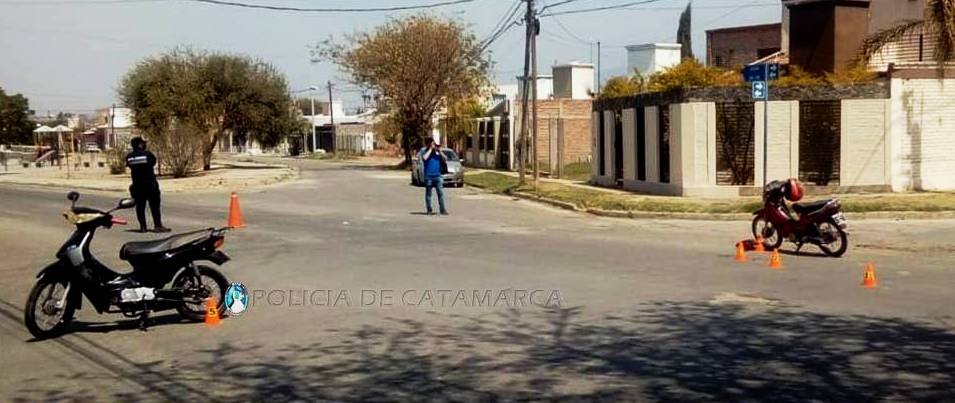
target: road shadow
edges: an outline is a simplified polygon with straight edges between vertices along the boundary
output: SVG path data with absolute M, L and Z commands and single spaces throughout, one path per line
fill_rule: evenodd
M 71 334 L 94 333 L 108 333 L 116 331 L 141 331 L 139 324 L 139 318 L 135 319 L 127 319 L 110 322 L 93 322 L 79 321 L 75 320 L 69 324 L 65 330 L 64 335 Z M 177 325 L 196 325 L 196 323 L 183 319 L 179 314 L 163 314 L 165 315 L 152 316 L 149 318 L 146 333 L 150 329 L 158 326 Z M 35 343 L 47 341 L 48 340 L 30 339 L 27 343 Z
M 380 171 L 384 170 L 389 171 L 405 171 L 409 170 L 405 167 L 403 167 L 399 164 L 346 164 L 348 163 L 339 165 L 339 168 L 343 170 L 371 171 Z
M 188 360 L 170 357 L 162 376 L 150 385 L 174 394 L 183 386 L 212 388 L 227 400 L 256 401 L 473 401 L 528 400 L 772 401 L 781 402 L 828 401 L 951 401 L 955 396 L 955 335 L 951 330 L 920 322 L 865 316 L 843 316 L 804 312 L 791 307 L 662 301 L 638 306 L 630 312 L 591 320 L 581 320 L 581 309 L 511 310 L 479 316 L 442 316 L 439 323 L 391 318 L 378 325 L 346 330 L 330 328 L 313 343 L 275 346 L 223 342 L 214 349 L 195 351 Z M 28 400 L 45 396 L 29 393 L 37 388 L 30 385 L 13 396 Z M 110 398 L 124 400 L 120 394 Z

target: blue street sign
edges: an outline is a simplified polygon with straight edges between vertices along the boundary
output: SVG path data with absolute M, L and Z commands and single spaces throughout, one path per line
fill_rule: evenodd
M 746 66 L 742 71 L 745 82 L 766 81 L 778 79 L 779 75 L 779 64 L 772 63 L 770 64 L 758 64 Z
M 768 94 L 766 82 L 764 81 L 752 81 L 752 95 L 753 99 L 762 100 L 767 99 L 767 94 Z

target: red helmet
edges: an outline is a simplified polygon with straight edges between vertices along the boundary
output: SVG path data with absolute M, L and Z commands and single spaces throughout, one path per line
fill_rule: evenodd
M 788 190 L 786 193 L 786 198 L 793 202 L 798 202 L 803 196 L 804 192 L 804 188 L 802 184 L 798 180 L 794 178 L 789 178 L 787 185 Z

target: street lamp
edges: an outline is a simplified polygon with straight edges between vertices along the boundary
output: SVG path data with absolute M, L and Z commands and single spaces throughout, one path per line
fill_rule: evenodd
M 312 91 L 310 95 L 311 110 L 312 122 L 311 127 L 312 125 L 312 131 L 313 153 L 317 150 L 317 131 L 314 119 L 315 113 L 314 115 L 315 104 L 314 95 L 314 91 L 318 91 L 321 89 L 314 85 L 309 86 L 308 90 Z
M 314 93 L 310 94 L 311 111 L 310 122 L 312 130 L 312 141 L 313 145 L 312 152 L 314 153 L 317 149 L 317 132 L 314 119 L 315 113 L 315 106 Z M 310 92 L 319 91 L 320 89 L 318 86 L 312 85 L 307 88 L 299 91 L 294 91 L 293 94 L 297 94 L 305 92 Z M 303 134 L 303 150 L 307 151 L 307 140 Z

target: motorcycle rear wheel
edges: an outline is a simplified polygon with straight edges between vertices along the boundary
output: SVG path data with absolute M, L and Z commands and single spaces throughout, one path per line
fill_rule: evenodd
M 224 314 L 224 301 L 225 293 L 229 286 L 229 284 L 225 277 L 217 270 L 209 266 L 203 265 L 197 265 L 197 269 L 199 273 L 198 278 L 190 273 L 182 275 L 175 280 L 173 287 L 186 289 L 192 292 L 197 292 L 203 301 L 198 303 L 194 303 L 184 302 L 176 308 L 178 313 L 189 321 L 202 322 L 207 314 L 205 298 L 215 298 L 217 302 L 217 310 L 220 317 Z
M 759 234 L 763 236 L 764 246 L 767 250 L 774 250 L 779 248 L 783 242 L 783 238 L 779 231 L 774 227 L 772 223 L 757 215 L 752 222 L 752 232 L 754 240 L 758 238 Z
M 830 219 L 830 220 L 820 223 L 818 227 L 821 236 L 825 237 L 827 232 L 834 236 L 835 238 L 832 243 L 820 243 L 819 248 L 827 255 L 831 257 L 840 257 L 847 251 L 848 245 L 848 240 L 847 233 L 837 225 L 835 221 Z M 832 244 L 838 241 L 838 247 L 833 249 Z
M 29 294 L 24 312 L 24 322 L 29 332 L 38 340 L 52 338 L 62 335 L 74 316 L 76 308 L 73 304 L 72 299 L 62 294 L 68 291 L 69 280 L 45 276 L 38 281 Z M 65 301 L 63 307 L 56 307 L 56 303 L 61 299 Z

